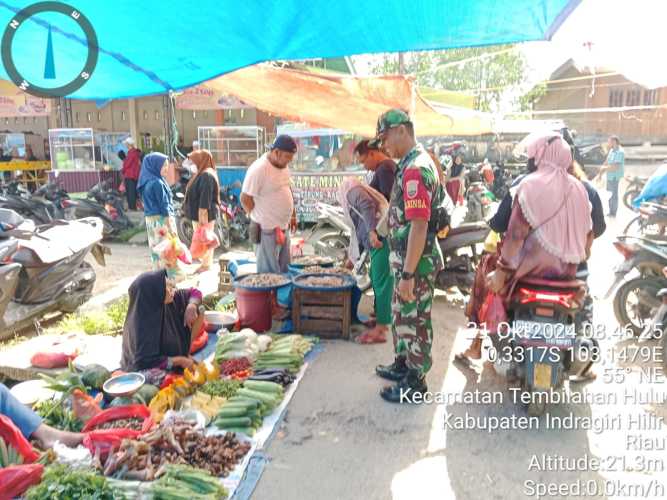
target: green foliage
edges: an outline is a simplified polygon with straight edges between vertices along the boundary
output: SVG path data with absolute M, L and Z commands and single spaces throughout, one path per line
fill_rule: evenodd
M 414 52 L 404 54 L 404 64 L 406 73 L 416 75 L 418 85 L 455 91 L 472 91 L 476 96 L 476 108 L 483 111 L 495 111 L 506 92 L 515 91 L 523 84 L 528 67 L 525 58 L 519 50 L 506 50 L 512 47 L 506 44 L 497 46 L 464 48 L 439 51 Z M 384 55 L 382 61 L 373 68 L 374 74 L 398 74 L 398 60 L 395 54 Z M 452 64 L 458 61 L 466 61 L 459 64 Z
M 123 327 L 128 308 L 129 300 L 129 296 L 124 296 L 123 298 L 107 306 L 106 310 L 100 311 L 93 311 L 86 313 L 75 313 L 65 316 L 53 329 L 58 332 L 62 333 L 83 332 L 89 335 L 95 335 L 102 334 L 107 335 L 120 333 Z

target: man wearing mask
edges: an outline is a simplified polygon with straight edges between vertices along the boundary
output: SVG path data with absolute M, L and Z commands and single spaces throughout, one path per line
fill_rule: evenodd
M 241 204 L 251 218 L 250 239 L 256 245 L 257 273 L 287 273 L 290 260 L 290 245 L 289 230 L 297 228 L 288 165 L 297 150 L 296 142 L 289 135 L 279 135 L 273 143 L 270 151 L 259 158 L 248 168 L 242 188 L 241 197 Z
M 128 137 L 124 142 L 128 149 L 128 151 L 123 161 L 121 173 L 123 178 L 128 206 L 128 210 L 136 210 L 137 190 L 137 184 L 140 173 L 142 159 L 140 150 L 136 146 L 133 137 Z
M 389 232 L 390 264 L 396 283 L 392 304 L 392 333 L 395 337 L 396 357 L 391 365 L 377 367 L 376 372 L 379 376 L 397 382 L 394 386 L 385 387 L 381 392 L 381 397 L 390 402 L 412 402 L 414 397 L 427 391 L 425 376 L 432 366 L 431 352 L 432 336 L 431 310 L 436 276 L 443 267 L 442 254 L 434 231 L 429 228 L 432 214 L 438 210 L 445 198 L 445 192 L 439 181 L 436 168 L 431 158 L 422 146 L 416 142 L 413 125 L 407 113 L 398 109 L 391 109 L 380 117 L 377 124 L 377 140 L 390 157 L 401 158 L 398 165 L 389 210 Z
M 370 186 L 384 195 L 388 202 L 389 201 L 394 181 L 397 166 L 394 161 L 385 155 L 373 141 L 363 140 L 356 145 L 354 152 L 358 157 L 360 163 L 370 172 L 372 172 L 372 176 L 369 182 Z

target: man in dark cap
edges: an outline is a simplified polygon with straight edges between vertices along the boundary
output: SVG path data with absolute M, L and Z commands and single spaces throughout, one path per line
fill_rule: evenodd
M 251 218 L 250 237 L 256 245 L 257 273 L 287 273 L 290 260 L 290 246 L 289 229 L 294 220 L 294 203 L 290 183 L 289 164 L 297 150 L 297 144 L 289 135 L 281 135 L 276 138 L 269 151 L 256 160 L 247 170 L 242 189 L 241 202 L 244 208 Z
M 436 276 L 443 267 L 443 260 L 436 233 L 440 230 L 438 216 L 446 196 L 439 179 L 437 170 L 431 158 L 424 148 L 416 142 L 413 124 L 406 112 L 392 108 L 378 119 L 376 140 L 389 157 L 401 159 L 397 167 L 389 211 L 389 231 L 390 263 L 396 284 L 392 304 L 392 330 L 396 354 L 394 364 L 376 367 L 376 372 L 379 376 L 397 382 L 394 386 L 385 387 L 380 395 L 389 402 L 416 402 L 423 393 L 427 391 L 425 376 L 432 364 L 431 352 L 432 336 L 431 310 Z

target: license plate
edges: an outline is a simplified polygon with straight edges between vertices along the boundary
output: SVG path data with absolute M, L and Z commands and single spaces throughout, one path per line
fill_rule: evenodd
M 515 336 L 522 339 L 538 340 L 549 345 L 567 347 L 571 346 L 572 342 L 575 337 L 575 328 L 574 324 L 540 322 L 521 320 L 515 320 L 512 325 L 512 331 Z
M 540 389 L 549 389 L 551 386 L 551 365 L 543 363 L 536 363 L 534 366 L 534 376 L 533 387 Z

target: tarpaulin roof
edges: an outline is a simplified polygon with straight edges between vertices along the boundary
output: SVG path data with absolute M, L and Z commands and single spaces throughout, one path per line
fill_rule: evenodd
M 103 99 L 141 96 L 189 87 L 242 67 L 269 60 L 297 60 L 368 53 L 438 49 L 549 39 L 580 0 L 403 0 L 338 0 L 334 2 L 319 0 L 284 0 L 277 2 L 262 0 L 141 0 L 116 0 L 110 1 L 66 0 L 89 20 L 97 36 L 100 60 L 86 84 L 69 96 L 84 99 Z M 50 88 L 64 85 L 81 73 L 88 53 L 87 37 L 71 15 L 43 13 L 31 17 L 16 28 L 11 51 L 19 73 L 32 84 Z M 20 9 L 32 4 L 34 0 L 0 0 L 0 26 L 7 26 Z M 7 78 L 8 74 L 3 64 L 0 77 Z
M 458 108 L 442 108 L 441 112 L 436 111 L 422 99 L 415 87 L 412 78 L 403 76 L 357 77 L 332 73 L 328 74 L 281 68 L 265 64 L 250 67 L 228 74 L 206 83 L 206 87 L 235 96 L 245 102 L 270 113 L 295 121 L 337 128 L 368 137 L 375 135 L 376 118 L 389 108 L 398 107 L 409 111 L 415 123 L 415 130 L 418 136 L 463 135 L 478 135 L 492 130 L 491 115 Z

